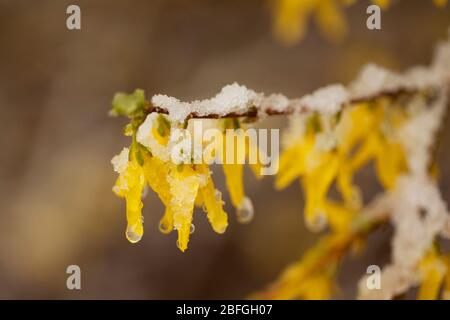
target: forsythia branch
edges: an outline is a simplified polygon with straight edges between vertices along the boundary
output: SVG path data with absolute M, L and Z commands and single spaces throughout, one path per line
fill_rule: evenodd
M 336 266 L 347 253 L 353 248 L 357 249 L 361 242 L 372 232 L 387 221 L 389 216 L 386 205 L 388 200 L 387 195 L 383 195 L 376 198 L 366 208 L 353 222 L 350 227 L 350 230 L 342 232 L 336 232 L 325 236 L 313 247 L 309 249 L 299 261 L 286 268 L 286 270 L 271 284 L 265 289 L 255 293 L 250 296 L 251 299 L 296 299 L 300 298 L 313 299 L 328 299 L 333 291 L 331 283 L 335 273 Z M 318 281 L 309 282 L 311 278 L 317 280 L 321 278 L 329 285 L 317 286 Z M 315 285 L 313 290 L 310 286 Z M 321 293 L 320 288 L 324 289 Z
M 279 110 L 274 107 L 268 106 L 263 110 L 259 110 L 257 105 L 250 105 L 247 110 L 243 112 L 232 112 L 224 114 L 210 113 L 201 115 L 195 112 L 188 113 L 187 119 L 203 119 L 238 118 L 242 117 L 245 118 L 253 118 L 261 116 L 291 115 L 297 113 L 301 114 L 311 112 L 312 110 L 310 106 L 304 103 L 305 104 L 297 104 L 293 107 L 289 106 L 282 110 Z M 342 103 L 339 107 L 339 109 L 343 108 L 346 106 L 363 102 L 371 102 L 381 98 L 390 98 L 394 99 L 403 95 L 412 95 L 419 92 L 419 90 L 396 89 L 391 91 L 387 90 L 381 91 L 366 97 L 356 97 Z M 148 114 L 154 112 L 167 115 L 170 112 L 165 108 L 159 107 L 154 105 L 149 101 L 145 100 L 145 113 Z M 296 99 L 290 103 L 293 104 L 300 99 Z

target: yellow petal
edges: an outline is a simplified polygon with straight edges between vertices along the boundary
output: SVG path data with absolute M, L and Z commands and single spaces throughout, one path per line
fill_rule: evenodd
M 442 8 L 445 7 L 448 1 L 446 0 L 433 0 L 434 4 L 437 6 Z
M 173 214 L 170 208 L 170 206 L 168 206 L 167 208 L 166 206 L 165 212 L 163 216 L 160 220 L 159 225 L 159 229 L 162 233 L 167 234 L 171 232 L 173 230 L 174 226 L 173 218 Z
M 170 198 L 170 194 L 169 185 L 167 181 L 167 176 L 172 165 L 166 163 L 155 157 L 151 157 L 145 154 L 144 159 L 144 171 L 145 179 L 148 184 L 153 191 L 157 193 L 159 197 L 165 206 L 169 205 Z
M 373 126 L 376 120 L 372 112 L 371 113 L 367 104 L 359 104 L 352 107 L 348 110 L 343 111 L 342 119 L 340 121 L 340 125 L 344 126 L 341 139 L 338 146 L 340 154 L 347 155 L 351 152 L 355 145 L 368 136 L 369 133 L 373 130 Z
M 446 267 L 442 260 L 437 254 L 436 250 L 432 250 L 421 262 L 419 268 L 420 272 L 422 276 L 421 286 L 420 286 L 417 298 L 420 300 L 434 300 L 438 298 L 439 291 L 445 275 Z
M 450 256 L 446 256 L 444 259 L 444 262 L 446 266 L 446 270 L 444 287 L 442 297 L 442 299 L 446 300 L 450 300 Z
M 354 173 L 349 162 L 346 158 L 340 157 L 340 161 L 339 168 L 337 176 L 337 188 L 343 198 L 346 205 L 352 208 L 356 209 L 360 209 L 362 205 L 362 199 L 361 194 L 359 188 L 352 183 L 353 175 Z
M 307 169 L 306 159 L 307 157 L 312 158 L 310 153 L 314 152 L 315 138 L 313 134 L 308 134 L 297 144 L 291 147 L 283 152 L 280 158 L 279 170 L 276 177 L 275 186 L 278 189 L 282 189 L 288 186 L 292 181 L 305 173 Z M 313 163 L 314 161 L 308 161 Z
M 350 160 L 350 170 L 354 172 L 358 170 L 374 157 L 378 149 L 379 145 L 379 141 L 377 135 L 377 133 L 373 133 L 367 137 L 360 147 L 357 149 L 355 153 Z
M 317 2 L 316 15 L 316 21 L 322 33 L 330 39 L 334 41 L 341 41 L 347 32 L 347 23 L 343 14 L 342 8 L 338 5 L 335 0 L 321 0 Z
M 328 221 L 331 227 L 334 231 L 344 231 L 349 229 L 351 223 L 355 217 L 355 213 L 351 210 L 337 203 L 331 201 L 327 201 L 324 206 L 327 218 Z
M 306 174 L 303 180 L 303 184 L 306 196 L 305 213 L 305 220 L 308 226 L 313 230 L 319 230 L 325 226 L 326 219 L 325 212 L 325 206 L 327 193 L 331 185 L 337 174 L 339 163 L 338 155 L 334 153 L 332 154 L 325 154 L 322 158 L 320 164 L 313 172 Z
M 302 284 L 303 288 L 301 295 L 305 300 L 326 300 L 330 299 L 332 292 L 333 285 L 330 278 L 325 275 L 320 274 L 309 278 Z
M 224 164 L 222 165 L 226 180 L 227 188 L 230 194 L 231 201 L 233 206 L 237 207 L 241 204 L 244 199 L 243 175 L 243 165 L 239 164 Z
M 390 5 L 391 1 L 392 0 L 373 0 L 372 2 L 377 5 L 381 7 L 383 9 L 385 9 Z
M 167 181 L 167 177 L 170 168 L 170 164 L 165 163 L 159 159 L 155 157 L 151 157 L 148 155 L 144 155 L 144 167 L 143 165 L 145 179 L 147 183 L 154 192 L 156 192 L 159 197 L 163 203 L 166 207 L 165 212 L 159 223 L 159 229 L 162 233 L 166 234 L 170 233 L 173 229 L 173 215 L 170 209 L 170 189 L 169 184 Z
M 200 194 L 207 212 L 207 217 L 213 228 L 215 232 L 220 233 L 224 233 L 228 225 L 228 221 L 227 214 L 224 212 L 221 197 L 218 197 L 211 177 L 209 177 L 206 185 L 199 189 L 199 194 Z
M 305 35 L 308 16 L 312 8 L 314 1 L 308 0 L 278 0 L 274 9 L 275 16 L 274 25 L 274 32 L 276 37 L 286 45 L 292 45 L 302 38 Z
M 142 167 L 135 161 L 131 161 L 128 166 L 124 174 L 127 185 L 127 189 L 124 193 L 126 204 L 126 214 L 127 222 L 126 237 L 130 242 L 135 243 L 141 239 L 143 235 L 143 228 L 141 212 L 143 205 L 141 199 L 145 181 Z
M 170 188 L 170 193 L 171 197 L 170 202 L 170 209 L 173 215 L 173 223 L 174 227 L 178 232 L 178 236 L 177 247 L 183 252 L 187 249 L 191 227 L 195 198 L 196 198 L 199 186 L 199 177 L 189 165 L 173 166 L 168 174 L 168 181 Z
M 399 144 L 385 143 L 378 148 L 375 160 L 375 166 L 377 175 L 380 181 L 384 188 L 388 189 L 392 189 L 395 185 L 397 177 L 403 172 L 406 171 L 406 163 L 401 145 Z
M 304 171 L 304 166 L 303 159 L 299 155 L 299 146 L 295 145 L 289 149 L 285 150 L 280 157 L 279 162 L 279 170 L 276 177 L 275 183 L 275 187 L 279 190 L 283 189 L 289 185 L 294 180 L 300 176 Z
M 252 143 L 248 142 L 247 145 L 246 150 L 248 162 L 250 167 L 254 174 L 257 179 L 261 179 L 262 178 L 261 171 L 262 166 L 261 161 L 261 156 L 260 151 L 256 145 Z

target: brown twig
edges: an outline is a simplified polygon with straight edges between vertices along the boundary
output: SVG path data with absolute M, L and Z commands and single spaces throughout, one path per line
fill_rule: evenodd
M 290 115 L 296 113 L 307 113 L 311 111 L 310 107 L 305 105 L 300 105 L 295 107 L 297 108 L 288 107 L 281 111 L 274 108 L 267 108 L 260 110 L 255 106 L 250 107 L 246 112 L 240 113 L 236 113 L 234 112 L 223 115 L 213 114 L 200 115 L 194 112 L 189 114 L 187 118 L 190 119 L 208 119 L 231 118 L 247 117 L 252 118 L 258 117 L 260 112 L 264 112 L 266 116 L 285 115 Z M 342 105 L 341 108 L 346 106 L 363 102 L 370 102 L 384 97 L 395 98 L 404 95 L 411 95 L 419 92 L 418 90 L 398 89 L 399 90 L 387 91 L 383 91 L 371 96 L 353 98 Z M 163 114 L 169 114 L 168 110 L 160 107 L 155 106 L 150 102 L 146 100 L 146 110 L 150 113 L 156 112 Z

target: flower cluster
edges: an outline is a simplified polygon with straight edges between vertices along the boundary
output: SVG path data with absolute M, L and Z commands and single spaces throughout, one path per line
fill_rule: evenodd
M 197 163 L 191 156 L 185 157 L 181 154 L 178 162 L 172 158 L 176 146 L 187 144 L 191 148 L 190 141 L 175 133 L 177 129 L 190 130 L 194 121 L 210 121 L 209 125 L 219 127 L 223 133 L 223 138 L 219 140 L 222 144 L 217 150 L 226 150 L 226 129 L 240 127 L 240 123 L 237 119 L 233 120 L 194 120 L 182 122 L 171 121 L 168 116 L 154 112 L 146 114 L 145 107 L 145 101 L 142 91 L 137 90 L 131 95 L 120 93 L 114 97 L 112 113 L 126 115 L 132 119 L 125 129 L 125 134 L 133 139 L 130 148 L 124 148 L 121 153 L 112 159 L 112 163 L 119 176 L 113 189 L 116 195 L 125 199 L 127 220 L 126 237 L 132 243 L 138 242 L 143 237 L 142 197 L 148 185 L 159 197 L 166 208 L 159 225 L 160 231 L 167 234 L 174 230 L 178 233 L 177 247 L 183 252 L 187 249 L 190 235 L 194 230 L 193 219 L 194 206 L 203 208 L 214 231 L 220 234 L 224 233 L 228 225 L 228 217 L 223 208 L 222 193 L 216 189 L 212 177 L 212 173 L 207 164 L 201 162 Z M 236 207 L 238 220 L 244 223 L 249 222 L 253 215 L 253 207 L 250 199 L 245 196 L 243 182 L 243 161 L 237 161 L 230 164 L 221 160 L 232 204 Z M 248 150 L 247 146 L 248 142 L 244 139 L 237 139 L 236 149 Z M 258 176 L 260 167 L 256 162 L 252 167 Z M 218 154 L 212 154 L 213 157 L 223 157 L 225 152 Z M 248 154 L 237 152 L 238 157 L 241 153 L 245 158 Z M 186 149 L 180 148 L 181 152 Z
M 390 98 L 385 98 L 372 102 L 366 102 L 346 107 L 337 114 L 322 116 L 317 113 L 298 116 L 293 120 L 292 125 L 298 135 L 295 139 L 290 133 L 286 148 L 280 159 L 280 169 L 276 181 L 276 188 L 282 189 L 298 178 L 304 190 L 306 200 L 305 209 L 305 215 L 306 225 L 315 231 L 325 228 L 327 219 L 333 228 L 338 229 L 346 228 L 357 212 L 361 209 L 362 203 L 361 193 L 359 189 L 353 182 L 353 175 L 369 161 L 374 160 L 376 171 L 381 184 L 386 188 L 392 188 L 397 177 L 406 170 L 405 156 L 401 145 L 395 133 L 407 117 L 407 113 L 401 105 L 393 103 Z M 341 204 L 327 199 L 327 193 L 334 182 L 343 200 Z
M 439 45 L 430 68 L 414 68 L 401 75 L 386 72 L 371 66 L 362 71 L 358 81 L 352 84 L 352 92 L 358 96 L 358 102 L 346 106 L 335 113 L 311 112 L 294 117 L 286 137 L 286 148 L 280 159 L 280 171 L 275 182 L 278 188 L 283 188 L 296 179 L 300 180 L 305 196 L 304 214 L 307 225 L 314 230 L 325 227 L 327 220 L 331 230 L 319 243 L 308 251 L 298 262 L 294 263 L 273 283 L 267 289 L 255 294 L 256 298 L 275 299 L 314 298 L 329 298 L 335 289 L 334 279 L 340 262 L 347 252 L 359 248 L 368 234 L 383 222 L 390 221 L 394 227 L 391 261 L 383 267 L 380 277 L 381 287 L 374 291 L 367 285 L 368 275 L 362 277 L 358 286 L 358 297 L 364 299 L 391 299 L 405 293 L 411 288 L 419 286 L 418 299 L 448 298 L 450 290 L 450 268 L 448 254 L 439 251 L 439 239 L 450 239 L 450 214 L 437 186 L 436 151 L 435 140 L 448 104 L 448 85 L 450 81 L 450 41 Z M 362 205 L 361 192 L 352 182 L 353 175 L 368 162 L 374 163 L 376 175 L 384 191 L 368 204 Z M 334 185 L 340 194 L 339 200 L 329 200 L 328 192 Z M 411 90 L 399 90 L 403 85 Z M 376 94 L 389 91 L 388 95 Z
M 444 234 L 450 218 L 436 187 L 433 177 L 435 167 L 431 161 L 426 160 L 421 168 L 416 165 L 421 156 L 417 153 L 428 152 L 430 145 L 420 145 L 419 140 L 405 133 L 414 126 L 414 132 L 434 130 L 423 122 L 417 125 L 417 119 L 426 119 L 428 114 L 438 119 L 447 99 L 434 97 L 432 93 L 419 92 L 414 94 L 399 95 L 395 99 L 391 97 L 381 97 L 372 101 L 348 106 L 334 116 L 313 114 L 298 116 L 291 121 L 291 132 L 287 133 L 286 149 L 280 159 L 280 170 L 276 180 L 276 187 L 283 188 L 295 180 L 299 179 L 305 195 L 304 215 L 306 224 L 313 231 L 323 230 L 329 224 L 331 231 L 298 262 L 289 267 L 268 289 L 255 295 L 256 298 L 285 299 L 301 298 L 308 299 L 329 298 L 335 289 L 334 279 L 340 262 L 349 249 L 359 249 L 367 234 L 383 221 L 390 217 L 396 228 L 393 243 L 393 263 L 382 272 L 383 289 L 371 291 L 366 284 L 367 276 L 360 281 L 360 297 L 365 298 L 393 298 L 411 287 L 420 283 L 419 298 L 436 298 L 445 276 L 450 277 L 450 271 L 445 263 L 447 258 L 437 252 L 435 240 L 440 233 Z M 373 163 L 376 175 L 385 192 L 371 204 L 364 207 L 360 189 L 353 182 L 353 175 L 368 163 Z M 333 185 L 340 194 L 339 200 L 330 200 L 328 194 Z
M 332 40 L 339 40 L 343 38 L 347 31 L 347 23 L 343 11 L 345 7 L 353 5 L 357 0 L 275 0 L 273 6 L 273 27 L 275 35 L 279 40 L 288 45 L 294 44 L 301 40 L 306 33 L 309 18 L 313 17 L 316 23 L 323 35 Z M 372 3 L 377 5 L 384 10 L 391 4 L 391 0 L 372 0 Z M 433 0 L 436 6 L 443 7 L 447 4 L 447 0 Z

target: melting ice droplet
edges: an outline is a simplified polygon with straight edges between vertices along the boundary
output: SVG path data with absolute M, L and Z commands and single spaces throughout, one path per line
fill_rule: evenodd
M 132 226 L 128 226 L 126 230 L 126 238 L 132 243 L 136 243 L 140 241 L 142 237 L 143 233 L 142 229 L 140 232 L 137 230 L 135 225 L 130 225 Z
M 244 197 L 244 198 L 240 205 L 238 206 L 237 211 L 237 218 L 240 223 L 248 223 L 253 219 L 254 213 L 253 205 L 251 201 L 248 197 Z

